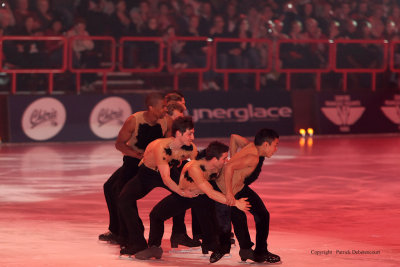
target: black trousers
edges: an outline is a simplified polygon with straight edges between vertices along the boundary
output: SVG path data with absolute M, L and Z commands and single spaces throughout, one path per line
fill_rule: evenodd
M 190 208 L 196 208 L 196 213 L 195 211 L 196 218 L 200 225 L 203 236 L 203 246 L 210 251 L 220 251 L 219 246 L 219 235 L 216 221 L 214 205 L 214 201 L 203 194 L 193 198 L 188 198 L 182 197 L 175 193 L 173 193 L 166 197 L 157 204 L 152 210 L 150 214 L 150 223 L 149 246 L 161 246 L 161 243 L 164 232 L 164 221 L 185 211 Z
M 144 226 L 138 212 L 137 201 L 138 200 L 144 197 L 156 187 L 162 187 L 170 191 L 167 186 L 165 186 L 159 173 L 143 165 L 141 165 L 136 176 L 127 183 L 122 190 L 118 202 L 119 213 L 120 215 L 121 243 L 125 244 L 128 248 L 138 252 L 147 248 L 147 243 L 144 237 Z M 180 214 L 178 214 L 173 218 L 174 229 L 175 233 L 186 233 L 186 228 L 184 221 L 185 211 Z
M 253 215 L 256 227 L 256 241 L 255 254 L 260 255 L 264 255 L 267 251 L 267 241 L 269 230 L 270 215 L 263 202 L 256 192 L 246 185 L 244 188 L 235 195 L 235 199 L 248 198 L 247 200 L 251 206 L 249 212 Z M 230 233 L 231 222 L 232 222 L 235 234 L 239 243 L 240 249 L 250 249 L 253 245 L 249 233 L 246 214 L 235 207 L 231 207 L 224 205 L 218 205 L 216 209 L 218 221 L 224 232 L 229 231 Z M 224 248 L 229 241 L 225 234 L 225 239 L 221 243 Z M 232 221 L 229 220 L 229 214 Z
M 113 234 L 118 236 L 120 234 L 119 227 L 118 202 L 118 198 L 121 191 L 125 184 L 136 175 L 139 168 L 138 163 L 139 165 L 140 160 L 129 156 L 123 156 L 123 165 L 115 171 L 103 186 L 104 194 L 108 209 L 109 213 L 109 229 Z

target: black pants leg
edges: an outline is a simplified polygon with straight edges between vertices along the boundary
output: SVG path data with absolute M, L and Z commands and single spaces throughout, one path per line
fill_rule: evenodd
M 118 197 L 124 185 L 131 179 L 135 176 L 138 170 L 138 165 L 140 160 L 132 157 L 124 156 L 123 161 L 123 165 L 114 172 L 111 176 L 106 182 L 103 187 L 106 201 L 109 213 L 109 231 L 118 236 L 119 234 L 119 227 L 118 202 Z
M 152 210 L 150 214 L 150 229 L 148 245 L 151 246 L 161 246 L 161 243 L 164 232 L 164 222 L 168 219 L 172 217 L 183 213 L 192 206 L 192 202 L 189 198 L 185 198 L 173 193 L 166 197 L 157 204 Z
M 251 240 L 250 234 L 249 233 L 247 221 L 247 217 L 245 213 L 235 207 L 232 207 L 231 212 L 231 217 L 235 235 L 238 241 L 241 250 L 242 249 L 250 249 L 254 244 Z
M 217 202 L 215 202 L 215 204 L 216 216 L 219 228 L 220 236 L 220 242 L 223 253 L 228 254 L 230 253 L 231 245 L 231 233 L 232 229 L 231 224 L 231 207 L 221 203 Z
M 162 200 L 155 206 L 150 214 L 150 226 L 151 224 L 149 239 L 149 246 L 155 245 L 156 246 L 160 246 L 164 230 L 164 221 L 173 216 L 192 207 L 196 207 L 198 212 L 196 214 L 201 227 L 201 229 L 204 234 L 203 244 L 211 251 L 219 251 L 218 233 L 216 227 L 215 211 L 213 207 L 213 201 L 203 194 L 195 198 L 185 198 L 173 193 Z
M 217 252 L 221 252 L 221 249 L 219 239 L 220 234 L 216 217 L 215 206 L 215 201 L 207 197 L 207 195 L 203 194 L 193 199 L 194 204 L 192 206 L 195 210 L 196 219 L 200 225 L 200 229 L 202 233 L 202 243 L 205 248 L 211 251 Z
M 202 239 L 202 237 L 201 228 L 199 223 L 196 218 L 197 217 L 196 212 L 196 208 L 192 208 L 191 210 L 192 222 L 192 236 L 197 238 Z
M 181 234 L 187 234 L 185 222 L 184 224 L 186 209 L 179 214 L 174 215 L 173 218 L 173 224 L 172 229 L 171 236 Z M 171 167 L 170 172 L 171 179 L 175 181 L 178 185 L 179 184 L 180 174 L 185 163 L 186 165 L 187 161 L 185 161 L 179 166 L 175 166 Z
M 147 243 L 144 237 L 144 226 L 142 221 L 139 216 L 137 205 L 137 201 L 145 196 L 156 187 L 165 187 L 159 173 L 142 165 L 139 170 L 136 176 L 125 185 L 119 197 L 118 206 L 122 221 L 121 226 L 122 236 L 127 240 L 123 241 L 127 246 L 127 247 L 137 252 L 147 248 Z
M 256 229 L 256 241 L 255 254 L 262 255 L 267 252 L 267 240 L 269 232 L 269 227 L 270 217 L 269 213 L 264 204 L 262 200 L 252 189 L 247 186 L 245 186 L 241 191 L 237 193 L 235 197 L 238 199 L 240 198 L 247 197 L 248 201 L 251 205 L 250 212 L 253 216 L 255 221 Z M 232 208 L 232 219 L 235 228 L 235 232 L 239 240 L 239 235 L 243 240 L 244 242 L 248 243 L 248 227 L 243 226 L 243 222 L 246 217 L 245 213 L 241 211 L 236 208 Z M 242 221 L 242 225 L 236 230 L 236 225 Z M 246 221 L 246 226 L 247 226 L 247 219 Z M 238 231 L 240 233 L 236 233 Z
M 216 220 L 217 218 L 218 226 L 218 230 L 220 234 L 220 243 L 222 251 L 225 255 L 230 253 L 231 245 L 231 233 L 232 229 L 231 218 L 231 208 L 233 207 L 217 202 L 215 202 Z M 215 182 L 216 181 L 211 181 L 211 184 L 215 190 L 222 193 Z
M 120 194 L 118 202 L 119 212 L 121 216 L 120 230 L 122 238 L 121 239 L 121 243 L 126 245 L 137 252 L 147 248 L 147 243 L 144 237 L 144 226 L 142 220 L 140 219 L 137 207 L 137 201 L 145 196 L 156 187 L 162 187 L 169 190 L 164 184 L 159 173 L 142 165 L 139 170 L 136 176 L 126 184 Z M 177 215 L 179 219 L 173 220 L 180 226 L 175 226 L 179 232 L 186 233 L 186 228 L 184 222 L 184 210 L 183 213 Z M 180 230 L 183 228 L 184 226 L 184 230 Z

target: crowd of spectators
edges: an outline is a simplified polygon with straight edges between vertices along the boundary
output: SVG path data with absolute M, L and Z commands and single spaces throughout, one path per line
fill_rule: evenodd
M 399 40 L 400 24 L 400 0 L 287 0 L 148 0 L 144 1 L 120 0 L 2 0 L 0 8 L 0 36 L 12 35 L 37 36 L 112 36 L 118 41 L 121 37 L 128 36 L 162 37 L 166 40 L 172 36 L 206 36 L 212 38 L 267 38 L 273 41 L 285 39 L 336 39 Z M 217 49 L 218 68 L 265 68 L 269 63 L 268 51 L 272 50 L 273 60 L 283 68 L 323 68 L 328 64 L 327 45 L 315 45 L 287 44 L 281 48 L 279 56 L 275 52 L 276 46 L 269 47 L 262 43 L 238 42 L 236 43 L 220 43 Z M 43 67 L 43 62 L 56 68 L 61 56 L 61 44 L 57 42 L 46 42 L 27 41 L 8 45 L 3 44 L 3 52 L 9 65 L 28 67 Z M 383 50 L 379 45 L 357 45 L 343 47 L 337 60 L 339 68 L 377 68 L 382 64 Z M 173 68 L 205 67 L 208 49 L 207 42 L 172 42 Z M 148 43 L 139 45 L 127 42 L 124 52 L 127 57 L 125 63 L 119 62 L 129 67 L 138 66 L 153 67 L 158 65 L 157 47 Z M 104 48 L 97 48 L 92 40 L 80 40 L 73 43 L 74 65 L 97 65 L 101 59 L 98 55 L 105 52 Z M 204 88 L 220 89 L 222 77 L 211 71 L 204 74 Z M 282 76 L 274 68 L 270 73 L 263 75 L 261 81 L 278 81 Z M 236 85 L 246 86 L 251 79 L 245 74 L 235 74 Z M 354 84 L 358 83 L 356 78 Z

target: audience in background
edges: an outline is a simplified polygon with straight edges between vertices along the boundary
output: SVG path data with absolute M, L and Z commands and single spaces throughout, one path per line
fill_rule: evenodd
M 86 21 L 84 34 L 92 36 L 111 36 L 117 40 L 124 36 L 166 36 L 172 31 L 171 36 L 206 36 L 212 38 L 246 37 L 251 38 L 267 38 L 275 42 L 281 39 L 337 39 L 341 38 L 377 40 L 381 39 L 398 40 L 400 23 L 400 9 L 398 1 L 390 0 L 385 1 L 311 0 L 306 1 L 250 0 L 246 1 L 226 0 L 197 0 L 177 1 L 156 0 L 140 1 L 114 0 L 94 0 L 66 1 L 61 8 L 57 8 L 59 0 L 21 0 L 9 1 L 3 0 L 0 10 L 0 26 L 3 35 L 56 36 L 63 34 L 68 37 L 76 34 L 78 24 L 72 25 L 72 21 Z M 251 43 L 219 43 L 217 47 L 218 68 L 264 68 L 268 63 L 268 46 Z M 274 61 L 282 61 L 282 67 L 324 68 L 328 63 L 326 46 L 316 45 L 297 45 L 291 44 L 282 48 L 280 57 L 273 57 Z M 200 43 L 192 44 L 185 42 L 176 46 L 174 60 L 180 68 L 204 66 L 206 46 Z M 145 68 L 152 68 L 158 66 L 158 44 L 145 43 L 130 49 L 130 57 L 139 56 L 137 61 L 128 58 L 130 66 L 136 64 Z M 58 50 L 56 45 L 47 45 L 40 47 L 35 41 L 25 45 L 18 44 L 17 51 L 7 57 L 8 63 L 22 66 L 29 61 L 18 62 L 17 58 L 23 53 L 33 54 L 42 52 L 51 54 Z M 351 56 L 342 56 L 338 63 L 347 66 L 355 67 L 362 63 L 364 53 L 372 53 L 378 57 L 370 62 L 364 62 L 370 67 L 379 65 L 382 51 L 375 46 L 361 48 L 358 55 Z M 93 49 L 93 42 L 85 41 L 74 42 L 74 54 L 75 62 L 82 63 L 82 54 Z M 205 83 L 204 88 L 219 89 L 222 85 L 221 76 L 211 71 L 204 76 Z M 240 83 L 247 84 L 246 75 L 236 75 Z M 343 47 L 344 51 L 355 50 L 350 47 Z M 107 49 L 98 49 L 99 53 L 106 53 Z M 269 79 L 276 79 L 276 75 L 268 75 Z M 54 61 L 54 56 L 48 58 Z

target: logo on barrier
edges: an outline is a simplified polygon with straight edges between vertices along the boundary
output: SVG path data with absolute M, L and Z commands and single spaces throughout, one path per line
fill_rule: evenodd
M 394 96 L 393 100 L 385 100 L 385 103 L 384 101 L 385 106 L 382 106 L 381 109 L 384 114 L 389 120 L 398 125 L 399 131 L 400 129 L 400 95 L 394 95 Z
M 31 103 L 26 109 L 23 114 L 22 119 L 22 128 L 25 134 L 30 138 L 34 140 L 41 141 L 47 140 L 55 136 L 60 132 L 64 125 L 66 120 L 66 111 L 64 105 L 58 100 L 54 98 L 47 97 L 41 98 Z
M 132 112 L 130 104 L 122 98 L 118 97 L 109 97 L 104 99 L 97 104 L 92 111 L 90 117 L 90 127 L 93 133 L 97 136 L 104 139 L 109 139 L 117 137 L 119 131 L 125 120 Z
M 276 121 L 282 118 L 288 118 L 292 116 L 292 109 L 289 107 L 271 107 L 267 108 L 261 107 L 255 107 L 251 104 L 248 104 L 247 107 L 235 108 L 219 108 L 211 109 L 205 108 L 193 109 L 193 118 L 194 122 L 200 121 L 203 122 L 237 122 L 260 121 Z
M 334 101 L 325 101 L 325 107 L 322 107 L 321 109 L 324 115 L 334 124 L 339 126 L 341 132 L 350 132 L 350 126 L 360 119 L 365 110 L 365 108 L 361 105 L 359 100 L 351 100 L 350 95 L 336 95 Z

